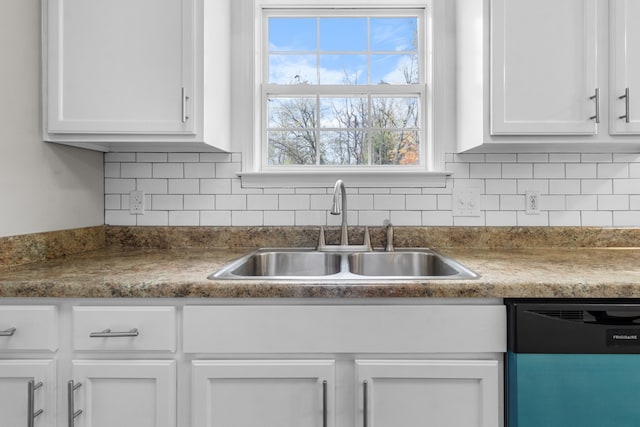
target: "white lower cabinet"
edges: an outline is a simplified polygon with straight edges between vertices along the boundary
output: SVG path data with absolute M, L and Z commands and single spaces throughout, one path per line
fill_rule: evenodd
M 55 426 L 56 390 L 56 362 L 50 359 L 46 360 L 18 360 L 0 360 L 0 426 L 33 427 Z
M 0 427 L 409 427 L 426 426 L 449 427 L 503 427 L 503 358 L 506 347 L 506 310 L 499 301 L 460 303 L 456 300 L 430 304 L 373 304 L 362 301 L 334 304 L 311 303 L 307 300 L 288 301 L 284 304 L 235 304 L 227 301 L 205 305 L 201 299 L 112 299 L 72 300 L 51 298 L 36 301 L 0 299 Z
M 335 414 L 334 408 L 335 378 L 333 360 L 208 360 L 192 362 L 193 418 L 193 427 L 221 427 L 225 426 L 244 427 L 266 426 L 291 427 L 333 427 Z
M 73 379 L 67 383 L 70 418 L 72 412 L 77 415 L 75 419 L 75 426 L 98 427 L 176 427 L 176 369 L 174 361 L 124 360 L 73 360 Z
M 408 426 L 468 427 L 499 426 L 499 390 L 498 386 L 499 372 L 498 362 L 489 360 L 356 360 L 359 401 L 359 425 L 367 427 L 385 427 Z

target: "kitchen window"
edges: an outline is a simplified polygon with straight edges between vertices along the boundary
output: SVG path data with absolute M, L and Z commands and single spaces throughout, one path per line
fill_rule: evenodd
M 253 107 L 255 127 L 251 136 L 253 144 L 244 152 L 243 182 L 257 172 L 261 182 L 273 176 L 300 177 L 307 185 L 316 178 L 329 176 L 376 177 L 391 182 L 399 175 L 411 181 L 410 174 L 428 174 L 433 168 L 433 140 L 431 128 L 431 50 L 429 9 L 424 1 L 415 3 L 415 7 L 402 7 L 376 2 L 358 7 L 350 3 L 348 7 L 305 5 L 269 6 L 270 0 L 262 0 L 254 12 L 254 44 L 255 50 Z

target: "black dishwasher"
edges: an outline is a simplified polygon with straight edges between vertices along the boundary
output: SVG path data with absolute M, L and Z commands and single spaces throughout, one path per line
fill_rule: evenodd
M 506 299 L 508 318 L 507 389 L 507 427 L 640 427 L 640 300 L 568 300 Z

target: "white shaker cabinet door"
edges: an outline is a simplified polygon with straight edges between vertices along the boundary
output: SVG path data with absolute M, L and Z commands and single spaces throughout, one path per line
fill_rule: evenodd
M 611 58 L 610 134 L 640 134 L 640 24 L 640 2 L 636 0 L 612 0 L 610 4 L 611 40 L 610 48 Z
M 330 360 L 210 360 L 210 361 L 192 361 L 192 373 L 193 427 L 334 427 L 334 408 L 334 362 Z
M 48 0 L 45 26 L 47 31 L 47 90 L 48 102 L 47 131 L 54 134 L 150 134 L 193 133 L 193 120 L 189 120 L 193 88 L 193 14 L 194 0 L 111 0 L 107 1 L 83 0 Z
M 68 406 L 76 413 L 74 427 L 176 427 L 176 370 L 175 361 L 123 360 L 73 360 L 73 383 L 67 383 L 68 397 L 72 403 Z
M 356 360 L 358 386 L 358 425 L 368 427 L 427 426 L 450 427 L 494 427 L 499 425 L 499 369 L 497 361 L 478 360 Z
M 596 97 L 597 81 L 597 16 L 595 0 L 492 0 L 490 16 L 491 70 L 491 134 L 496 135 L 560 135 L 595 134 L 597 130 L 596 116 L 599 109 L 600 93 Z
M 55 360 L 0 360 L 0 426 L 23 426 L 44 427 L 53 426 L 55 422 L 56 394 L 56 383 Z

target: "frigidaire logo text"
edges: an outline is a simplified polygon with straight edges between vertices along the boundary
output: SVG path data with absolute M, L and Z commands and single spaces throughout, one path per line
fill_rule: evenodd
M 615 334 L 611 337 L 615 340 L 638 340 L 638 335 L 627 335 Z

